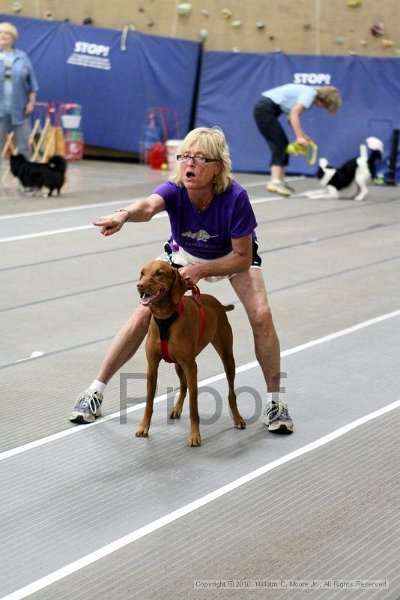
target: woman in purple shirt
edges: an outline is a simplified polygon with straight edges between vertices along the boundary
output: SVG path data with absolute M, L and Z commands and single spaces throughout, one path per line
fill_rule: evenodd
M 280 400 L 280 348 L 269 305 L 258 252 L 255 231 L 257 224 L 246 190 L 232 180 L 229 150 L 222 129 L 201 127 L 189 132 L 179 150 L 177 167 L 171 179 L 157 187 L 148 198 L 134 203 L 94 222 L 104 236 L 109 236 L 119 231 L 126 222 L 144 222 L 166 209 L 170 220 L 171 235 L 164 258 L 175 264 L 181 265 L 180 272 L 190 289 L 202 279 L 211 280 L 228 277 L 237 295 L 243 304 L 253 330 L 256 356 L 262 370 L 267 388 L 268 399 L 262 420 L 271 432 L 292 432 L 293 426 L 286 404 Z M 100 415 L 104 389 L 111 378 L 133 355 L 139 347 L 147 332 L 151 315 L 149 308 L 139 304 L 131 317 L 116 336 L 95 380 L 88 389 L 79 396 L 73 408 L 70 420 L 79 423 L 91 423 Z

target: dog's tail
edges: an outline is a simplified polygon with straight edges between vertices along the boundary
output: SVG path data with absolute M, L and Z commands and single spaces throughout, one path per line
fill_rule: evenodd
M 383 155 L 384 148 L 383 143 L 380 139 L 371 136 L 366 139 L 366 144 L 369 149 L 374 151 L 378 151 Z
M 225 312 L 228 312 L 234 310 L 235 306 L 231 304 L 229 305 L 222 305 Z
M 383 142 L 379 139 L 374 137 L 370 137 L 366 139 L 366 143 L 368 147 L 371 151 L 367 161 L 369 170 L 371 175 L 372 179 L 374 179 L 376 174 L 376 164 L 382 160 L 384 147 Z
M 61 173 L 64 174 L 66 170 L 67 166 L 67 162 L 65 158 L 63 156 L 59 155 L 55 155 L 48 160 L 47 164 Z
M 319 167 L 323 169 L 328 167 L 328 160 L 325 158 L 321 157 L 319 160 Z

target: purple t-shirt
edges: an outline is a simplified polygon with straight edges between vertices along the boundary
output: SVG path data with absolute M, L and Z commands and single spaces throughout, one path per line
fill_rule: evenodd
M 232 250 L 231 238 L 240 238 L 250 234 L 256 239 L 254 230 L 257 224 L 246 190 L 235 182 L 223 193 L 215 195 L 209 206 L 202 212 L 197 211 L 190 201 L 186 188 L 179 186 L 171 181 L 167 181 L 158 186 L 153 193 L 160 195 L 165 200 L 165 208 L 170 219 L 172 239 L 188 253 L 199 258 L 208 259 L 215 259 L 229 254 Z

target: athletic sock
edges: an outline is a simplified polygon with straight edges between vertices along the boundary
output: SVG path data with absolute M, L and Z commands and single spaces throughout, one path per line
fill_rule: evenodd
M 275 392 L 271 393 L 268 393 L 267 396 L 267 402 L 271 402 L 274 405 L 279 405 L 280 398 L 279 397 L 279 392 Z
M 106 387 L 106 384 L 96 379 L 95 379 L 89 387 L 88 389 L 90 390 L 99 392 L 103 394 Z

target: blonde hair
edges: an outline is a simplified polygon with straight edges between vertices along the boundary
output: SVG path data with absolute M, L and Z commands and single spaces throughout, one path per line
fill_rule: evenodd
M 8 22 L 1 22 L 0 25 L 0 31 L 6 32 L 10 33 L 13 37 L 15 42 L 17 40 L 18 36 L 18 32 L 16 27 L 12 24 Z
M 337 112 L 341 106 L 342 103 L 340 93 L 335 87 L 332 86 L 316 87 L 317 93 L 316 100 L 319 100 L 322 106 L 329 112 L 333 114 Z
M 215 176 L 214 185 L 214 194 L 223 193 L 231 185 L 233 178 L 231 174 L 231 161 L 228 146 L 223 131 L 218 127 L 213 127 L 209 128 L 203 127 L 198 127 L 189 132 L 183 141 L 178 150 L 177 154 L 186 154 L 194 144 L 197 144 L 199 151 L 203 153 L 206 157 L 218 160 L 221 164 L 220 172 Z M 179 161 L 170 180 L 181 186 L 184 186 Z

